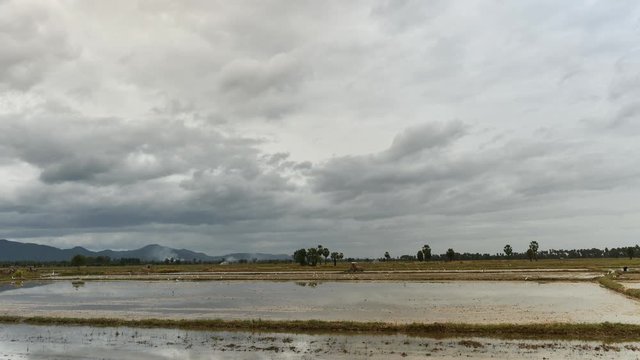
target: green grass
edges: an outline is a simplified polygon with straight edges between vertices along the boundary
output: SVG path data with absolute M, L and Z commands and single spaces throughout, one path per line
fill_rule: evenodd
M 363 334 L 404 334 L 429 337 L 485 337 L 519 339 L 571 339 L 609 341 L 631 341 L 640 340 L 640 325 L 617 324 L 613 323 L 585 324 L 568 324 L 562 323 L 540 324 L 493 324 L 489 325 L 450 323 L 426 323 L 400 324 L 373 322 L 328 321 L 311 320 L 307 321 L 235 320 L 177 320 L 157 319 L 131 320 L 104 318 L 17 317 L 13 316 L 0 316 L 0 323 L 9 324 L 20 324 L 70 326 L 159 328 L 173 328 L 190 330 L 271 332 L 302 333 Z
M 619 275 L 619 273 L 615 273 L 606 275 L 599 278 L 598 281 L 601 285 L 609 289 L 623 294 L 636 299 L 640 299 L 640 289 L 627 288 L 622 284 L 616 281 L 616 279 Z
M 625 287 L 620 283 L 614 280 L 616 279 L 611 275 L 607 275 L 599 278 L 598 281 L 601 285 L 616 292 L 625 293 Z

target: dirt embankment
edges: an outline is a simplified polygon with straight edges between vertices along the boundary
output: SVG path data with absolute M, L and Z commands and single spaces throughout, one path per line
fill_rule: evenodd
M 374 281 L 449 281 L 453 280 L 520 281 L 592 281 L 603 274 L 598 272 L 577 269 L 575 270 L 504 270 L 482 271 L 376 271 L 352 273 L 346 272 L 321 271 L 313 272 L 308 271 L 302 272 L 212 272 L 149 274 L 142 274 L 138 273 L 111 275 L 45 276 L 46 279 L 55 280 L 167 280 L 173 281 L 178 280 L 188 281 L 237 280 L 295 281 L 299 280 L 308 281 L 351 281 L 355 280 Z

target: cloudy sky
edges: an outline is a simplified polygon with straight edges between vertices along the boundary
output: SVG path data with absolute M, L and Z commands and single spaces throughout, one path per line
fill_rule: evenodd
M 493 1 L 489 0 L 371 1 L 80 1 L 0 0 L 0 238 L 69 247 L 125 249 L 155 243 L 218 254 L 235 251 L 290 252 L 300 247 L 322 244 L 351 256 L 412 255 L 426 242 L 438 253 L 449 247 L 462 251 L 497 253 L 508 242 L 519 252 L 535 239 L 542 249 L 630 245 L 640 242 L 640 5 L 635 1 Z

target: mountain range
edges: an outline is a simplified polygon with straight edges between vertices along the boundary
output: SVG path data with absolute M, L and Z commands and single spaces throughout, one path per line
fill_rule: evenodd
M 204 253 L 185 249 L 177 249 L 155 244 L 148 245 L 138 249 L 118 251 L 114 250 L 91 251 L 82 247 L 76 247 L 69 249 L 62 249 L 51 246 L 31 243 L 25 243 L 1 239 L 0 244 L 0 262 L 31 261 L 50 262 L 67 261 L 77 254 L 94 257 L 101 256 L 107 256 L 114 260 L 125 258 L 138 258 L 143 261 L 161 261 L 172 258 L 176 260 L 191 261 L 195 260 L 206 262 L 233 262 L 243 260 L 250 261 L 255 259 L 259 261 L 272 260 L 289 260 L 292 256 L 285 254 L 245 253 L 235 253 L 218 256 L 211 256 Z

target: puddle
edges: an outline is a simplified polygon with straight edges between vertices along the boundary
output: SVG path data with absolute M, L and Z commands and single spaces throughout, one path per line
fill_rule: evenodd
M 344 359 L 414 359 L 427 357 L 441 359 L 469 358 L 474 359 L 505 358 L 532 359 L 555 358 L 604 359 L 634 359 L 640 356 L 640 343 L 621 343 L 605 344 L 597 342 L 562 341 L 499 340 L 482 338 L 435 339 L 401 335 L 389 336 L 356 335 L 352 336 L 336 335 L 305 335 L 293 334 L 209 332 L 160 329 L 107 328 L 11 325 L 0 327 L 0 359 L 219 359 L 300 359 L 321 358 Z
M 89 282 L 75 287 L 69 282 L 57 282 L 31 287 L 14 288 L 0 292 L 0 313 L 7 315 L 144 318 L 181 318 L 185 319 L 206 318 L 237 319 L 255 318 L 280 320 L 297 319 L 409 322 L 524 323 L 545 322 L 603 322 L 640 323 L 640 303 L 591 283 L 479 282 L 466 281 L 438 282 L 268 282 L 261 281 L 199 282 L 171 282 L 116 281 L 110 282 Z

